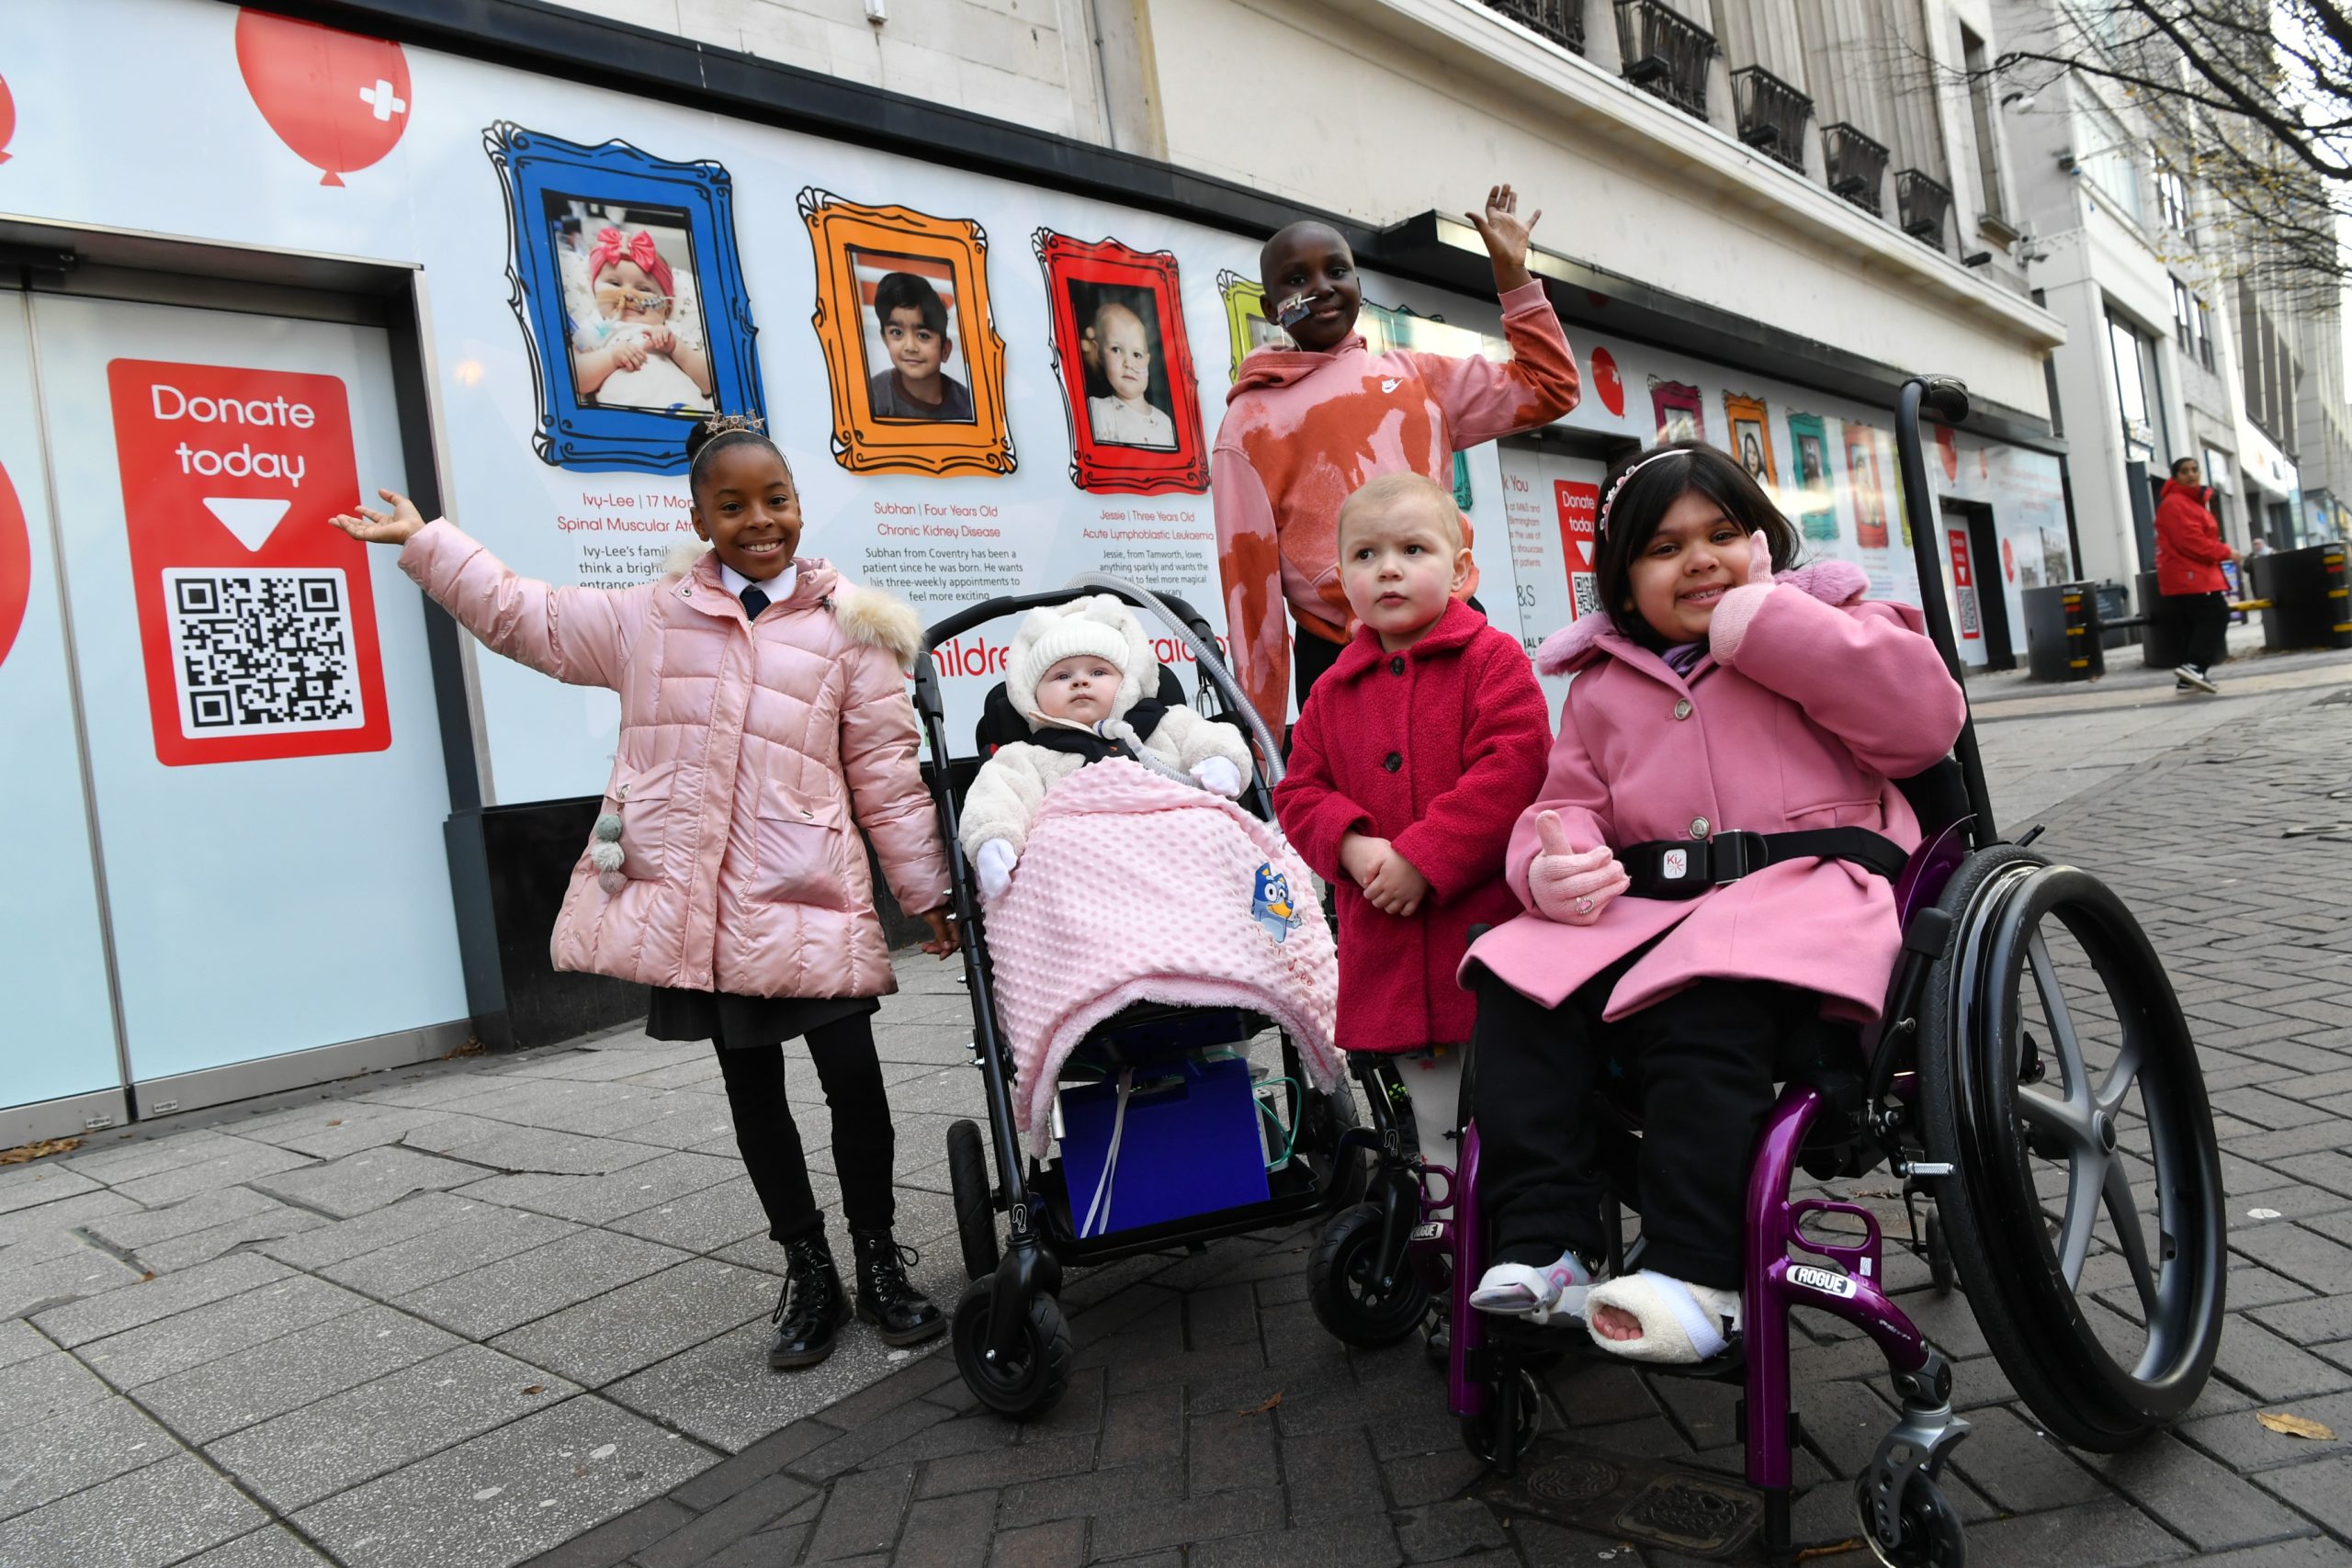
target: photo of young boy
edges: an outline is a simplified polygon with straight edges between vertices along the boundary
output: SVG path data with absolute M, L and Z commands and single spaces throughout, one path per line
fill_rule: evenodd
M 872 326 L 863 336 L 870 417 L 884 422 L 972 423 L 977 418 L 970 389 L 946 370 L 956 351 L 953 315 L 954 286 L 952 268 L 935 259 L 853 250 L 851 259 L 862 298 L 870 305 Z
M 1144 292 L 1075 281 L 1068 285 L 1074 319 L 1084 323 L 1080 352 L 1085 364 L 1088 420 L 1094 441 L 1106 445 L 1172 450 L 1177 445 L 1176 426 L 1168 410 L 1169 391 L 1160 356 L 1157 303 Z
M 591 201 L 551 191 L 543 197 L 563 284 L 565 313 L 570 325 L 569 357 L 574 394 L 581 405 L 686 415 L 712 412 L 713 373 L 704 337 L 690 230 L 684 209 Z

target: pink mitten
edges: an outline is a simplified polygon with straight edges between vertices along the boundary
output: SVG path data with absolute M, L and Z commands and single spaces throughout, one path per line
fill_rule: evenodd
M 1747 582 L 1726 592 L 1717 604 L 1708 623 L 1710 651 L 1717 665 L 1731 667 L 1746 631 L 1774 584 L 1770 547 L 1764 533 L 1760 530 L 1749 536 L 1751 552 Z
M 1536 818 L 1542 849 L 1530 864 L 1527 882 L 1538 914 L 1555 922 L 1581 926 L 1595 922 L 1608 903 L 1630 886 L 1629 876 L 1606 844 L 1580 853 L 1575 851 L 1556 812 L 1546 810 Z

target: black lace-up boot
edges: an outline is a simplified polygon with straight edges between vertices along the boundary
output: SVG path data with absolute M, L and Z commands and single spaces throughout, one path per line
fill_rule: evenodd
M 769 1366 L 778 1369 L 802 1368 L 820 1362 L 833 1351 L 839 1327 L 850 1312 L 829 1246 L 821 1231 L 786 1244 L 787 1270 L 786 1282 L 771 1320 L 778 1329 L 768 1354 Z
M 850 1231 L 857 1267 L 855 1316 L 876 1325 L 886 1345 L 907 1346 L 929 1339 L 942 1332 L 946 1324 L 939 1309 L 910 1283 L 905 1269 L 920 1260 L 914 1249 L 898 1245 L 888 1230 L 857 1230 Z

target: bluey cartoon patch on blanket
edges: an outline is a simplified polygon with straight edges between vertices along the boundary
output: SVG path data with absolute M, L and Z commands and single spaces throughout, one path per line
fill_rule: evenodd
M 1288 877 L 1269 863 L 1261 863 L 1255 873 L 1251 914 L 1273 942 L 1283 942 L 1290 931 L 1303 923 L 1306 916 L 1295 906 Z

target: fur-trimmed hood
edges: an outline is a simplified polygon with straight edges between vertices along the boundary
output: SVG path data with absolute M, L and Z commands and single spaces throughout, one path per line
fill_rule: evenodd
M 1578 668 L 1601 653 L 1628 653 L 1637 646 L 1619 632 L 1605 611 L 1582 617 L 1544 640 L 1537 652 L 1534 665 L 1541 675 L 1558 675 Z M 1832 606 L 1845 606 L 1860 600 L 1868 590 L 1868 578 L 1862 569 L 1849 562 L 1830 558 L 1776 574 L 1775 584 L 1798 589 Z
M 815 600 L 828 604 L 843 634 L 853 640 L 891 652 L 904 672 L 912 673 L 921 650 L 924 627 L 910 604 L 888 592 L 857 584 L 843 577 L 823 558 L 795 557 L 797 575 L 790 600 Z M 723 584 L 715 553 L 706 541 L 689 541 L 673 546 L 664 562 L 665 578 L 698 574 L 715 586 Z

